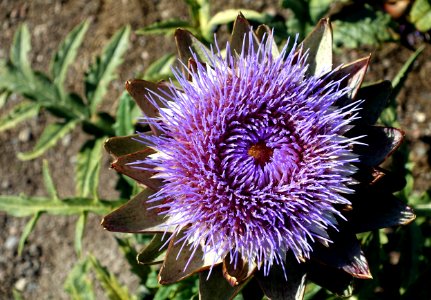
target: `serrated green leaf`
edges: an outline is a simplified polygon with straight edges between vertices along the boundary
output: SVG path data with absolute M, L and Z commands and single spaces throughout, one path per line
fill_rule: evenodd
M 366 5 L 365 7 L 346 15 L 343 19 L 335 20 L 332 23 L 334 31 L 333 30 L 334 38 L 334 45 L 337 47 L 357 48 L 363 45 L 378 45 L 384 42 L 391 41 L 393 39 L 390 29 L 390 25 L 391 19 L 389 15 L 375 9 Z
M 85 229 L 85 225 L 87 221 L 87 217 L 88 215 L 87 211 L 83 211 L 80 215 L 76 224 L 75 231 L 75 238 L 74 245 L 76 254 L 77 252 L 78 257 L 80 257 L 82 253 L 82 241 Z
M 134 133 L 134 126 L 133 122 L 134 122 L 136 116 L 133 116 L 132 113 L 135 103 L 127 91 L 124 91 L 121 96 L 119 100 L 119 105 L 117 111 L 115 124 L 113 126 L 116 136 L 123 136 L 130 135 Z
M 90 111 L 94 114 L 98 105 L 107 91 L 108 84 L 115 78 L 115 72 L 117 68 L 121 63 L 123 59 L 123 56 L 128 47 L 130 32 L 130 26 L 127 26 L 116 32 L 104 49 L 101 56 L 97 58 L 96 62 L 91 66 L 85 77 L 85 93 L 90 106 Z
M 30 34 L 28 28 L 26 24 L 22 24 L 15 33 L 13 40 L 12 46 L 10 50 L 10 60 L 13 65 L 29 80 L 32 76 L 32 72 L 30 63 L 28 57 L 28 53 L 30 52 L 31 48 Z
M 43 160 L 43 174 L 44 184 L 47 191 L 52 200 L 59 200 L 57 192 L 52 178 L 50 174 L 48 162 L 47 160 Z
M 24 152 L 18 153 L 18 158 L 21 160 L 30 160 L 36 158 L 40 156 L 50 148 L 54 146 L 57 142 L 57 141 L 63 137 L 69 132 L 76 126 L 77 122 L 76 120 L 72 120 L 64 123 L 59 123 L 49 124 L 44 130 L 33 150 L 23 153 Z
M 411 7 L 409 18 L 410 16 L 410 21 L 415 24 L 416 28 L 420 31 L 425 32 L 431 29 L 431 2 L 428 0 L 417 0 L 413 2 L 412 9 Z
M 143 35 L 148 34 L 169 34 L 169 35 L 173 34 L 176 29 L 179 28 L 185 28 L 189 30 L 193 30 L 193 29 L 191 25 L 188 21 L 186 21 L 179 19 L 174 18 L 172 19 L 164 20 L 162 21 L 153 23 L 143 28 L 137 30 L 136 33 L 137 34 Z
M 61 44 L 58 50 L 54 55 L 51 62 L 50 69 L 50 73 L 52 77 L 55 84 L 61 89 L 63 85 L 67 72 L 69 66 L 75 59 L 78 50 L 88 29 L 89 25 L 89 21 L 84 21 L 77 26 L 69 33 Z
M 105 139 L 104 137 L 98 139 L 89 141 L 85 143 L 78 154 L 78 157 L 76 171 L 76 180 L 77 194 L 82 197 L 93 197 L 94 199 L 98 199 L 98 195 L 97 191 L 99 180 L 100 162 L 102 155 L 102 146 Z
M 11 92 L 7 90 L 3 91 L 0 91 L 0 109 L 4 106 L 9 98 L 9 97 L 11 94 Z M 0 68 L 2 68 L 1 61 L 0 63 Z
M 21 235 L 18 247 L 18 255 L 21 255 L 26 241 L 28 237 L 33 230 L 42 213 L 42 212 L 38 211 L 40 212 L 36 212 L 33 216 L 27 223 Z
M 126 287 L 121 285 L 117 279 L 114 274 L 110 273 L 108 269 L 101 265 L 99 261 L 93 256 L 90 256 L 90 261 L 98 279 L 100 282 L 108 299 L 113 300 L 122 300 L 137 299 L 130 295 Z
M 172 74 L 171 68 L 174 63 L 176 60 L 176 56 L 173 54 L 166 54 L 151 64 L 146 70 L 144 74 L 143 79 L 156 82 L 161 80 L 166 79 L 173 77 Z
M 11 111 L 0 119 L 0 132 L 14 127 L 21 122 L 38 114 L 40 108 L 38 104 L 26 102 L 21 102 L 14 107 Z
M 92 212 L 98 215 L 104 215 L 125 203 L 122 200 L 112 201 L 101 200 L 95 203 L 92 199 L 78 197 L 68 198 L 58 201 L 45 197 L 32 197 L 24 195 L 17 196 L 11 195 L 0 195 L 0 211 L 3 211 L 15 217 L 20 217 L 31 216 L 38 212 L 45 212 L 54 215 L 73 215 L 80 214 L 84 211 Z
M 91 266 L 89 259 L 86 259 L 74 265 L 76 266 L 70 271 L 64 284 L 64 289 L 70 296 L 71 300 L 94 300 L 96 299 L 94 294 L 93 287 L 89 274 Z

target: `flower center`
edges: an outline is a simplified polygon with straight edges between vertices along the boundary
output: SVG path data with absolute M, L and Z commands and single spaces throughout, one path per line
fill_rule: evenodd
M 249 156 L 253 157 L 255 159 L 256 163 L 262 166 L 269 162 L 273 155 L 273 149 L 269 148 L 264 142 L 258 142 L 250 147 L 247 152 Z

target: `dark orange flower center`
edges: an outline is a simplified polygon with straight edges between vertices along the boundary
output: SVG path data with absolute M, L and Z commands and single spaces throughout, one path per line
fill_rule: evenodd
M 252 156 L 259 165 L 265 165 L 271 158 L 273 154 L 273 149 L 269 148 L 264 142 L 258 142 L 250 147 L 248 150 L 248 155 Z

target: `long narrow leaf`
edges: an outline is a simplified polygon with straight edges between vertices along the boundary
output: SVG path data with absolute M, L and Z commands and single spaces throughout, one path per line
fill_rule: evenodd
M 57 192 L 52 178 L 50 172 L 47 159 L 46 161 L 45 159 L 43 162 L 43 174 L 44 184 L 47 191 L 52 200 L 59 200 Z
M 38 212 L 45 212 L 52 215 L 73 215 L 80 214 L 84 211 L 86 211 L 100 215 L 104 215 L 121 206 L 125 202 L 120 200 L 116 201 L 110 201 L 102 200 L 95 203 L 93 199 L 76 197 L 64 199 L 61 201 L 56 201 L 50 198 L 44 197 L 31 197 L 23 195 L 19 196 L 9 195 L 0 195 L 0 210 L 16 217 L 31 216 Z
M 422 46 L 416 50 L 409 58 L 404 64 L 400 70 L 392 81 L 393 89 L 392 95 L 392 99 L 396 98 L 398 94 L 403 86 L 406 79 L 411 70 L 412 70 L 414 63 L 425 48 L 425 46 Z
M 10 111 L 4 116 L 0 118 L 0 132 L 14 127 L 18 124 L 28 119 L 37 115 L 40 109 L 39 105 L 32 103 L 26 102 L 22 102 L 18 104 Z
M 102 266 L 98 260 L 94 257 L 90 255 L 90 260 L 93 268 L 96 274 L 96 276 L 99 280 L 103 288 L 108 299 L 113 300 L 124 300 L 135 299 L 128 292 L 127 288 L 122 286 L 114 275 L 114 274 L 110 273 L 108 269 Z
M 18 158 L 22 160 L 28 160 L 36 158 L 40 156 L 50 148 L 54 146 L 57 142 L 57 141 L 63 137 L 75 127 L 78 122 L 74 120 L 66 123 L 57 123 L 51 124 L 46 127 L 39 140 L 35 146 L 33 150 L 23 153 L 22 152 L 18 154 Z
M 173 54 L 166 54 L 151 64 L 146 70 L 144 74 L 143 79 L 147 80 L 148 81 L 158 81 L 166 79 L 173 77 L 172 74 L 171 68 L 174 63 L 176 60 L 176 56 Z
M 64 284 L 64 289 L 70 296 L 71 300 L 94 300 L 96 299 L 94 294 L 93 287 L 89 274 L 91 266 L 89 259 L 85 259 L 75 265 L 68 275 L 66 280 Z
M 98 198 L 97 189 L 99 180 L 100 162 L 102 155 L 102 148 L 105 138 L 103 137 L 98 139 L 90 141 L 85 144 L 80 151 L 78 155 L 78 159 L 76 171 L 76 178 L 77 194 L 82 197 L 92 197 L 96 200 Z
M 27 25 L 23 24 L 19 28 L 15 33 L 11 49 L 10 50 L 10 59 L 13 65 L 28 79 L 30 79 L 32 75 L 31 65 L 28 59 L 28 53 L 30 52 L 31 48 L 30 34 Z
M 85 77 L 85 91 L 87 99 L 89 103 L 91 112 L 94 114 L 97 106 L 101 101 L 107 90 L 107 88 L 111 80 L 115 78 L 115 71 L 122 61 L 123 55 L 127 49 L 130 32 L 130 27 L 126 26 L 115 34 L 111 39 L 108 45 L 104 49 L 102 54 L 90 68 Z
M 65 39 L 61 44 L 58 50 L 54 55 L 50 67 L 50 72 L 52 76 L 54 82 L 57 86 L 61 88 L 64 82 L 67 72 L 67 70 L 70 65 L 75 59 L 78 50 L 83 40 L 84 36 L 88 29 L 89 25 L 89 21 L 84 21 L 77 26 L 67 35 Z
M 75 241 L 74 245 L 75 247 L 75 251 L 79 257 L 82 253 L 82 241 L 85 229 L 88 213 L 85 211 L 80 215 L 76 224 L 75 233 Z
M 146 35 L 144 34 L 171 34 L 179 27 L 193 30 L 191 26 L 188 21 L 186 21 L 179 19 L 168 19 L 170 20 L 165 20 L 158 22 L 153 23 L 143 28 L 136 30 L 136 34 Z
M 136 116 L 133 116 L 132 113 L 133 108 L 135 105 L 135 103 L 131 97 L 127 92 L 123 92 L 119 100 L 119 105 L 117 110 L 116 121 L 114 125 L 115 135 L 118 136 L 125 136 L 130 135 L 134 133 L 134 127 L 133 122 Z
M 18 247 L 18 255 L 21 255 L 26 241 L 28 237 L 33 230 L 42 213 L 41 211 L 37 211 L 33 216 L 28 222 L 25 227 L 21 235 Z

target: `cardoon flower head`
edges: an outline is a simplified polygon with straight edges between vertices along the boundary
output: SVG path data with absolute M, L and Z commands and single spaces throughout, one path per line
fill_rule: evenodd
M 145 113 L 145 121 L 152 128 L 152 134 L 141 133 L 133 138 L 115 138 L 107 141 L 107 149 L 117 158 L 112 167 L 146 185 L 145 191 L 103 220 L 105 228 L 115 231 L 160 233 L 148 247 L 162 247 L 169 243 L 160 274 L 160 283 L 174 282 L 198 271 L 208 270 L 204 280 L 221 274 L 233 286 L 241 286 L 254 275 L 269 298 L 273 292 L 271 275 L 281 271 L 293 288 L 290 293 L 302 294 L 306 272 L 312 280 L 314 273 L 324 272 L 328 265 L 336 270 L 333 276 L 343 276 L 337 270 L 362 278 L 370 278 L 368 266 L 355 237 L 356 232 L 408 222 L 414 218 L 412 211 L 400 202 L 389 206 L 390 217 L 384 217 L 379 209 L 364 218 L 365 204 L 371 200 L 362 198 L 371 191 L 392 201 L 392 190 L 382 186 L 376 191 L 377 182 L 389 175 L 376 166 L 399 145 L 403 134 L 396 129 L 371 126 L 377 120 L 376 107 L 357 95 L 367 95 L 360 87 L 369 57 L 332 70 L 331 32 L 328 20 L 322 20 L 317 29 L 301 44 L 288 43 L 279 53 L 270 32 L 265 26 L 253 32 L 245 19 L 240 15 L 235 23 L 232 39 L 223 53 L 218 47 L 207 49 L 186 31 L 178 30 L 176 35 L 183 71 L 175 69 L 174 76 L 180 88 L 170 83 L 155 84 L 137 80 L 128 82 L 127 88 Z M 145 249 L 138 259 L 148 263 L 149 250 Z M 387 84 L 378 83 L 374 89 L 388 89 Z M 381 209 L 388 208 L 387 200 L 382 200 Z M 235 289 L 226 298 L 232 296 L 240 290 Z

